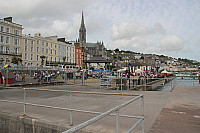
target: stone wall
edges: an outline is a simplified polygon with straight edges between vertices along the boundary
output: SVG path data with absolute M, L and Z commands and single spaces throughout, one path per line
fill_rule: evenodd
M 61 133 L 61 132 L 66 130 L 65 128 L 56 126 L 54 125 L 50 125 L 43 122 L 39 122 L 38 120 L 25 116 L 13 116 L 6 114 L 0 113 L 0 133 Z

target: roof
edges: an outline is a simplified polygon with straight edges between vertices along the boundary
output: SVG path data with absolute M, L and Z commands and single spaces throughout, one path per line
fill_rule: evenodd
M 86 47 L 96 47 L 97 43 L 86 43 Z
M 111 61 L 103 57 L 98 55 L 99 56 L 94 56 L 89 59 L 89 60 L 83 62 L 88 63 L 111 63 Z

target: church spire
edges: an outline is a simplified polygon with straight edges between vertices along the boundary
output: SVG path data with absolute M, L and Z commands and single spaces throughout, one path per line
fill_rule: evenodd
M 80 27 L 79 32 L 80 46 L 86 48 L 86 28 L 84 23 L 84 19 L 83 10 L 82 12 L 81 24 Z
M 80 30 L 83 29 L 85 29 L 84 19 L 83 10 L 82 12 L 82 16 L 81 23 Z

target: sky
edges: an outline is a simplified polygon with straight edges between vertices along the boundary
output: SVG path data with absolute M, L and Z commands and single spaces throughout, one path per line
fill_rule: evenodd
M 11 16 L 13 17 L 13 22 L 23 25 L 23 34 L 30 34 L 34 37 L 34 33 L 41 33 L 43 37 L 56 35 L 59 37 L 64 37 L 68 40 L 75 40 L 78 38 L 82 12 L 83 10 L 87 37 L 87 42 L 92 42 L 103 41 L 107 49 L 114 49 L 118 48 L 121 50 L 128 50 L 148 54 L 155 54 L 168 56 L 176 58 L 185 58 L 200 61 L 200 0 L 0 0 L 0 18 Z

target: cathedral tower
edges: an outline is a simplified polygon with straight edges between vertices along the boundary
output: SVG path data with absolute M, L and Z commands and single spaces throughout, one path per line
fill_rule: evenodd
M 82 10 L 82 16 L 81 25 L 79 31 L 79 37 L 80 47 L 84 47 L 86 50 L 86 28 L 84 23 L 84 19 L 83 12 Z

